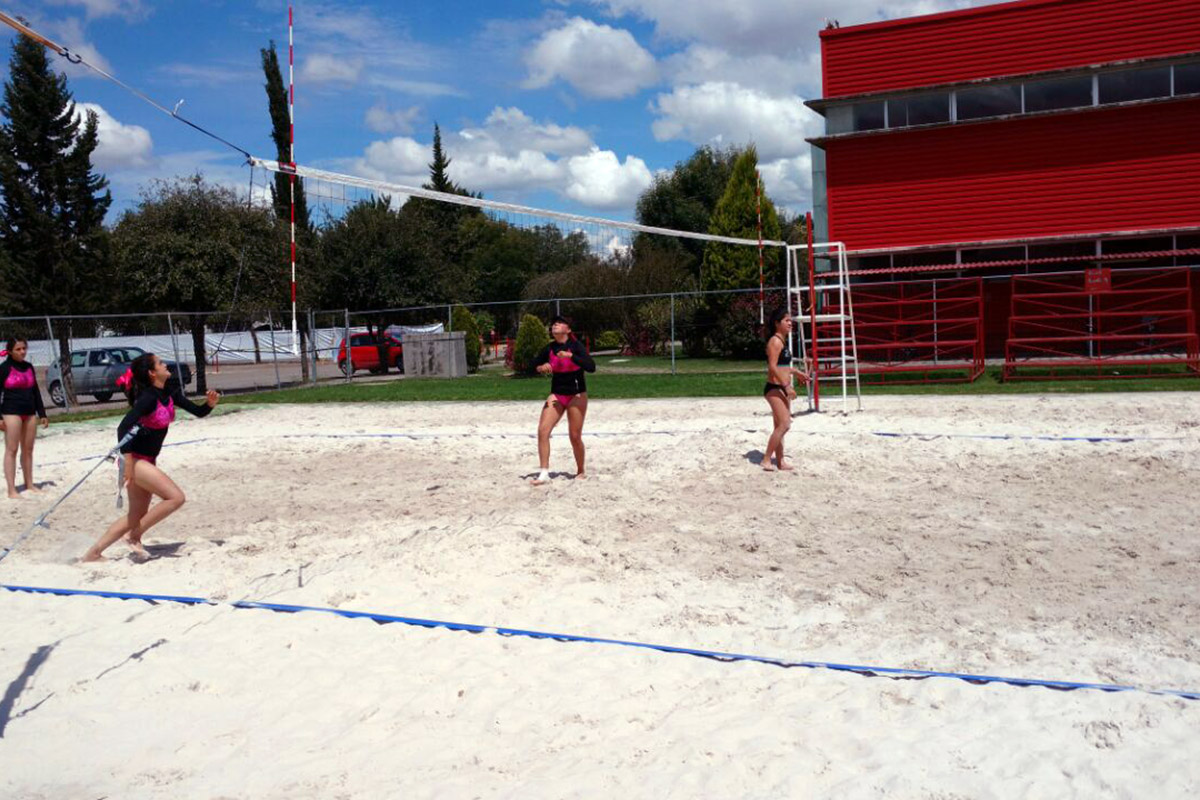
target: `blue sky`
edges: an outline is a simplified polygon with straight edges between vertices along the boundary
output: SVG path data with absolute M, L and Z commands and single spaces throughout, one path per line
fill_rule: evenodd
M 757 143 L 766 189 L 777 202 L 797 212 L 809 207 L 809 147 L 803 139 L 820 132 L 821 120 L 801 103 L 820 94 L 819 30 L 830 17 L 844 25 L 983 4 L 982 0 L 413 0 L 403 2 L 295 0 L 297 162 L 407 184 L 424 181 L 434 121 L 440 124 L 454 179 L 469 188 L 506 201 L 625 219 L 653 176 L 689 156 L 698 145 Z M 0 8 L 26 18 L 35 28 L 170 107 L 183 99 L 182 114 L 261 157 L 273 158 L 258 50 L 274 38 L 286 71 L 286 1 L 275 0 L 4 0 Z M 101 115 L 101 147 L 94 161 L 112 182 L 115 214 L 136 204 L 139 188 L 149 180 L 200 171 L 215 181 L 248 189 L 250 175 L 241 158 L 88 71 L 54 58 L 55 68 L 67 72 L 76 101 Z

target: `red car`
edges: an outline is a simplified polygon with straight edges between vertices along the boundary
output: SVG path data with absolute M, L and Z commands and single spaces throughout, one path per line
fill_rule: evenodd
M 351 337 L 351 363 L 347 364 L 345 337 L 339 344 L 337 363 L 344 373 L 366 369 L 376 374 L 386 373 L 393 366 L 403 374 L 402 344 L 396 339 L 389 336 L 383 337 L 386 344 L 386 363 L 381 364 L 380 357 L 379 337 L 368 333 L 353 333 Z

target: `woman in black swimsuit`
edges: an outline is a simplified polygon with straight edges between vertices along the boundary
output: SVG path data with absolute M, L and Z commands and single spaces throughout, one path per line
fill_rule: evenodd
M 28 343 L 22 338 L 13 338 L 8 341 L 0 356 L 5 356 L 0 365 L 0 427 L 4 440 L 4 472 L 8 499 L 20 499 L 15 482 L 18 451 L 20 449 L 20 462 L 24 474 L 26 492 L 37 493 L 41 491 L 33 480 L 33 453 L 37 426 L 47 427 L 48 419 L 37 382 L 35 369 L 27 359 Z
M 165 387 L 171 372 L 157 355 L 146 353 L 134 359 L 128 372 L 117 383 L 126 390 L 131 408 L 118 426 L 117 437 L 120 442 L 136 425 L 138 430 L 133 439 L 123 446 L 129 503 L 128 513 L 115 521 L 82 558 L 83 562 L 104 561 L 103 551 L 119 539 L 125 538 L 135 556 L 146 558 L 148 554 L 141 542 L 145 531 L 182 507 L 186 499 L 184 493 L 156 463 L 177 408 L 182 408 L 194 416 L 204 418 L 218 404 L 220 396 L 216 391 L 208 390 L 204 406 L 192 403 L 177 386 L 170 390 Z M 162 500 L 151 508 L 153 496 L 158 496 Z
M 780 307 L 771 314 L 766 329 L 769 335 L 766 346 L 768 369 L 764 395 L 771 408 L 774 425 L 762 462 L 762 469 L 772 471 L 771 459 L 774 454 L 778 469 L 784 471 L 794 469 L 784 458 L 783 438 L 791 426 L 790 402 L 796 397 L 791 378 L 798 377 L 803 383 L 806 374 L 791 366 L 792 358 L 786 341 L 793 328 L 793 321 L 786 307 Z

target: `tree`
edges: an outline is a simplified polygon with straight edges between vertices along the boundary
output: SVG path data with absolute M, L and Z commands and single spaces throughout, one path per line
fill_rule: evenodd
M 711 217 L 709 234 L 754 240 L 758 238 L 757 152 L 750 146 L 736 161 L 724 193 Z M 706 292 L 750 288 L 759 285 L 759 251 L 757 247 L 706 241 L 702 266 L 701 286 Z M 698 311 L 694 331 L 706 337 L 722 325 L 740 324 L 731 318 L 734 297 L 730 295 L 705 297 Z M 779 241 L 781 235 L 780 222 L 772 202 L 765 195 L 761 198 L 763 239 Z M 773 284 L 782 276 L 783 262 L 779 248 L 771 247 L 764 250 L 763 280 Z M 693 339 L 691 349 L 702 346 Z
M 460 187 L 451 180 L 448 173 L 448 168 L 452 160 L 445 155 L 442 143 L 439 127 L 435 121 L 432 147 L 433 161 L 428 165 L 430 172 L 430 179 L 423 187 L 444 193 L 470 196 L 470 193 Z
M 282 77 L 274 42 L 271 41 L 268 48 L 260 50 L 270 117 L 272 126 L 271 137 L 276 149 L 277 160 L 282 164 L 291 164 L 291 125 L 287 92 Z M 291 203 L 291 182 L 294 177 L 276 172 L 271 190 L 272 202 L 277 218 L 286 221 L 290 221 Z M 295 217 L 298 233 L 312 234 L 312 228 L 303 181 L 295 181 Z
M 276 173 L 271 189 L 272 203 L 277 219 L 290 224 L 293 207 L 292 199 L 294 190 L 294 207 L 296 231 L 297 299 L 304 305 L 312 306 L 319 296 L 312 278 L 320 271 L 311 263 L 316 251 L 316 237 L 309 213 L 304 183 L 292 175 Z M 289 164 L 292 160 L 291 143 L 292 136 L 287 91 L 283 81 L 274 41 L 270 41 L 268 48 L 260 50 L 272 130 L 271 136 L 276 148 L 277 161 Z M 301 350 L 307 352 L 307 319 L 300 324 Z M 307 358 L 301 358 L 302 381 L 309 379 L 309 362 Z M 269 308 L 278 302 L 278 297 L 290 297 L 289 287 L 285 287 L 285 293 L 272 298 L 266 298 Z M 304 280 L 300 280 L 301 265 L 304 265 Z M 282 259 L 278 258 L 274 262 L 282 264 Z
M 90 112 L 80 121 L 64 75 L 51 71 L 43 45 L 21 34 L 14 41 L 1 111 L 6 121 L 0 128 L 0 231 L 8 256 L 0 278 L 24 314 L 78 314 L 91 310 L 113 281 L 105 280 L 107 265 L 107 234 L 102 224 L 112 199 L 105 178 L 92 172 L 91 157 L 98 143 L 96 113 Z M 56 327 L 65 390 L 70 404 L 75 401 L 70 369 L 70 332 L 65 324 Z
M 478 371 L 481 351 L 480 335 L 475 318 L 466 307 L 461 304 L 454 306 L 452 313 L 452 331 L 462 331 L 464 335 L 464 346 L 468 370 L 472 373 Z
M 709 234 L 753 240 L 758 238 L 757 190 L 757 151 L 751 146 L 736 161 L 726 188 L 711 217 L 709 228 Z M 759 285 L 759 253 L 757 247 L 716 242 L 705 242 L 701 284 L 706 291 L 746 288 Z M 773 204 L 768 197 L 763 196 L 761 201 L 762 213 L 762 238 L 777 241 L 781 238 L 781 226 Z M 764 274 L 774 277 L 781 263 L 779 248 L 772 247 L 764 251 Z
M 153 310 L 185 312 L 196 358 L 197 392 L 206 392 L 205 329 L 212 311 L 230 306 L 240 270 L 243 288 L 279 281 L 271 259 L 278 241 L 272 217 L 265 210 L 251 207 L 232 190 L 210 184 L 199 174 L 170 181 L 156 180 L 143 192 L 138 207 L 122 216 L 113 233 L 115 258 L 132 303 Z
M 656 177 L 653 184 L 639 198 L 636 208 L 637 222 L 646 225 L 695 232 L 709 231 L 711 215 L 725 191 L 734 163 L 742 152 L 733 148 L 722 150 L 705 146 L 698 149 L 688 160 L 678 163 L 670 173 Z M 678 264 L 698 278 L 704 247 L 704 242 L 688 239 L 675 239 L 649 234 L 639 234 L 634 241 L 635 254 L 655 250 L 673 255 Z

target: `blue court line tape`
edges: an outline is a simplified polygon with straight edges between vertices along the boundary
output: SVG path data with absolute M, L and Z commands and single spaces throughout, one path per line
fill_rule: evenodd
M 1103 443 L 1166 442 L 1184 441 L 1186 437 L 1050 435 L 935 433 L 872 431 L 860 432 L 848 431 L 791 431 L 791 436 L 826 437 L 850 437 L 867 435 L 884 438 L 913 438 L 927 441 L 940 438 L 953 439 Z M 510 438 L 535 439 L 538 434 L 527 432 L 487 433 L 473 432 L 419 433 L 408 432 L 376 433 L 306 433 L 235 437 L 204 437 L 164 444 L 164 449 L 215 441 L 248 441 L 278 439 L 405 439 L 417 441 L 451 438 L 504 439 Z M 732 428 L 625 431 L 585 431 L 582 436 L 596 438 L 612 438 L 638 436 L 672 436 L 727 432 L 763 433 L 757 429 Z M 101 454 L 81 458 L 41 463 L 43 467 L 56 466 L 92 460 Z
M 79 596 L 142 601 L 154 604 L 167 602 L 188 605 L 229 606 L 240 609 L 256 609 L 282 613 L 317 612 L 352 619 L 369 619 L 380 624 L 396 623 L 425 628 L 441 628 L 478 634 L 492 632 L 501 636 L 628 647 L 698 657 L 727 663 L 744 661 L 788 668 L 821 669 L 894 679 L 957 679 L 974 685 L 1003 684 L 1021 687 L 1039 687 L 1064 691 L 1091 690 L 1106 692 L 1130 692 L 1200 701 L 1200 691 L 1150 688 L 1128 685 L 1026 678 L 815 661 L 803 661 L 573 634 L 556 633 L 516 628 L 496 627 L 369 612 L 313 606 L 272 603 L 246 600 L 226 602 L 190 596 L 22 586 L 0 584 L 0 588 L 13 592 L 65 596 Z

